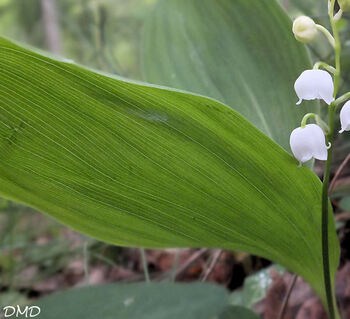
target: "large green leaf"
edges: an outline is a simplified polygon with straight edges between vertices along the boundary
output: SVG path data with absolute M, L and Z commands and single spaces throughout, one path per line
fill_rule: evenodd
M 168 283 L 160 284 L 154 284 L 137 283 L 133 284 L 114 284 L 97 286 L 93 286 L 70 290 L 44 298 L 34 304 L 41 308 L 40 319 L 94 319 L 98 318 L 107 319 L 195 319 L 199 318 L 204 319 L 212 319 L 221 313 L 227 305 L 228 294 L 224 288 L 209 284 L 172 284 Z
M 144 79 L 152 83 L 162 84 L 198 93 L 215 98 L 236 110 L 267 135 L 289 151 L 289 136 L 291 131 L 299 125 L 304 114 L 313 109 L 317 108 L 317 104 L 308 102 L 299 107 L 295 105 L 297 99 L 293 88 L 294 82 L 303 70 L 310 68 L 310 64 L 305 47 L 296 41 L 291 30 L 291 22 L 275 0 L 160 0 L 146 23 L 144 35 L 143 56 Z
M 259 319 L 258 315 L 255 314 L 252 310 L 239 306 L 230 306 L 225 309 L 225 311 L 220 315 L 219 319 Z
M 37 301 L 33 304 L 41 309 L 40 319 L 76 319 L 80 318 L 89 319 L 101 318 L 106 319 L 199 319 L 258 319 L 257 315 L 250 310 L 241 306 L 228 305 L 228 292 L 222 287 L 210 284 L 200 283 L 183 284 L 167 283 L 150 284 L 144 283 L 134 283 L 130 284 L 113 284 L 84 287 L 54 294 Z
M 114 79 L 82 68 L 73 64 L 56 61 L 20 47 L 4 39 L 0 39 L 0 196 L 22 202 L 46 213 L 78 230 L 105 241 L 120 245 L 152 247 L 188 246 L 195 247 L 214 247 L 247 251 L 275 261 L 307 279 L 324 301 L 325 297 L 322 278 L 321 237 L 321 183 L 315 174 L 307 168 L 298 168 L 297 161 L 232 109 L 216 101 L 200 96 Z M 331 213 L 329 237 L 332 275 L 337 267 L 339 249 Z
M 279 0 L 279 3 L 294 17 L 297 15 L 301 15 L 301 14 L 309 16 L 313 18 L 324 18 L 324 17 L 328 18 L 327 11 L 328 13 L 327 5 L 327 1 L 302 0 L 289 0 L 287 1 L 283 0 Z

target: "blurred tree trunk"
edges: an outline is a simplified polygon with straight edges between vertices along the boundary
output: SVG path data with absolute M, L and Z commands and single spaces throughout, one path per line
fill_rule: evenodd
M 42 14 L 44 28 L 45 34 L 45 39 L 47 47 L 52 53 L 59 54 L 61 53 L 61 47 L 60 30 L 58 20 L 58 16 L 57 11 L 56 4 L 55 0 L 41 0 Z

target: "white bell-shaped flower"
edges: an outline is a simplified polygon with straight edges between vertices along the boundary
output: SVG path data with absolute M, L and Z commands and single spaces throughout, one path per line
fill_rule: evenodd
M 308 161 L 313 158 L 325 161 L 327 159 L 329 146 L 326 145 L 325 135 L 321 127 L 315 124 L 307 124 L 304 128 L 300 127 L 293 130 L 290 137 L 290 145 L 292 152 L 294 156 L 301 164 Z
M 341 130 L 338 132 L 341 133 L 345 131 L 350 131 L 350 101 L 348 101 L 342 108 L 340 112 Z
M 292 30 L 296 39 L 299 41 L 306 43 L 311 42 L 316 36 L 318 31 L 317 28 L 316 24 L 312 18 L 305 16 L 300 16 L 294 20 Z
M 329 106 L 334 100 L 333 96 L 334 88 L 333 79 L 329 73 L 323 70 L 306 70 L 300 75 L 296 81 L 294 86 L 296 94 L 300 98 L 296 105 L 298 105 L 304 100 L 323 99 Z

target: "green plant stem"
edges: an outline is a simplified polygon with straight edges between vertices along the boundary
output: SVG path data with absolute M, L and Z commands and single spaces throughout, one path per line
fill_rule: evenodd
M 331 163 L 332 159 L 333 147 L 328 148 L 328 155 L 324 175 L 323 181 L 322 196 L 322 254 L 323 260 L 324 282 L 326 292 L 327 296 L 327 300 L 330 319 L 335 319 L 335 308 L 332 290 L 333 292 L 329 263 L 329 253 L 328 230 L 328 209 L 329 205 L 328 190 L 329 186 L 330 174 Z M 328 143 L 333 143 L 334 131 L 334 123 L 335 105 L 331 104 L 329 111 L 329 132 L 327 138 Z
M 342 103 L 348 100 L 349 98 L 350 100 L 350 92 L 349 92 L 347 93 L 346 93 L 340 97 L 335 100 L 334 103 L 337 106 Z
M 324 34 L 332 46 L 335 47 L 335 40 L 329 31 L 324 27 L 322 25 L 316 24 L 316 28 Z
M 334 78 L 334 98 L 336 98 L 338 92 L 340 79 L 341 67 L 340 59 L 341 57 L 341 45 L 339 37 L 339 33 L 336 24 L 336 20 L 335 22 L 333 18 L 334 12 L 334 6 L 335 0 L 332 0 L 331 18 L 331 24 L 333 31 L 335 42 L 335 48 L 334 46 L 335 54 L 335 64 L 336 72 Z
M 328 210 L 329 204 L 328 191 L 329 187 L 330 173 L 333 151 L 333 145 L 328 149 L 328 155 L 324 173 L 322 193 L 322 254 L 323 260 L 324 282 L 326 293 L 329 316 L 330 319 L 334 319 L 338 317 L 333 297 L 333 290 L 331 276 L 330 272 L 329 257 L 328 227 Z M 336 72 L 334 76 L 334 98 L 336 98 L 338 92 L 341 68 L 340 65 L 340 61 L 341 45 L 339 39 L 339 35 L 334 18 L 334 12 L 335 0 L 331 0 L 329 14 L 335 42 L 334 47 Z M 334 102 L 329 106 L 328 117 L 328 124 L 329 130 L 327 136 L 327 142 L 333 144 L 334 134 L 334 118 L 337 104 Z
M 331 66 L 324 62 L 319 61 L 314 64 L 313 69 L 316 70 L 320 69 L 321 67 L 328 71 L 329 72 L 335 75 L 337 71 L 336 70 L 333 66 Z
M 301 122 L 301 128 L 305 128 L 306 125 L 308 120 L 313 117 L 318 125 L 322 128 L 325 133 L 328 134 L 329 130 L 328 124 L 324 122 L 318 114 L 312 113 L 307 113 L 303 118 Z
M 304 128 L 306 126 L 308 119 L 313 117 L 314 118 L 316 119 L 318 115 L 314 113 L 307 113 L 303 118 L 301 123 L 301 127 Z

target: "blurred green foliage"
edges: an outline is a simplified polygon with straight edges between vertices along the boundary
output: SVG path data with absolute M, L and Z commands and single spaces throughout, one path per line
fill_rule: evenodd
M 58 31 L 56 39 L 61 55 L 78 63 L 107 72 L 137 79 L 141 79 L 139 68 L 139 54 L 141 39 L 143 18 L 156 0 L 61 0 L 57 1 L 49 0 L 50 5 L 54 6 L 54 17 L 49 16 L 51 24 L 56 24 Z M 45 14 L 49 15 L 44 5 L 45 0 L 0 0 L 0 34 L 42 49 L 50 50 L 47 38 L 51 36 L 45 23 Z

